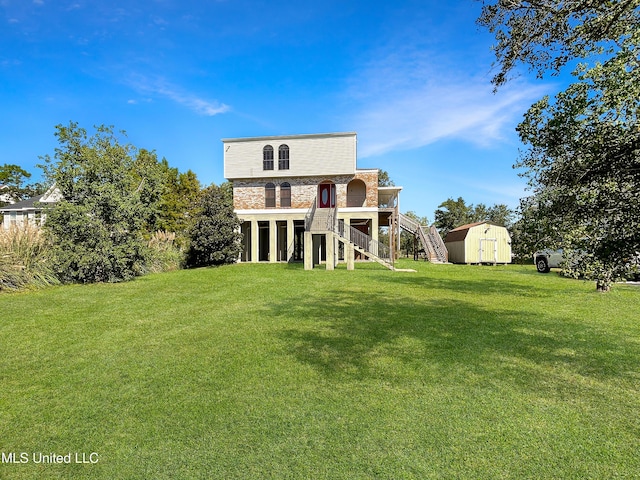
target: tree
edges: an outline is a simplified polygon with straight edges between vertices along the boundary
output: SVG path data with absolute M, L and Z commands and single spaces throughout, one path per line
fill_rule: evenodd
M 147 232 L 145 227 L 154 221 L 162 189 L 162 174 L 155 153 L 137 149 L 129 144 L 121 144 L 112 127 L 99 126 L 92 137 L 88 137 L 86 130 L 72 122 L 67 126 L 57 125 L 55 134 L 61 146 L 55 150 L 54 159 L 46 155 L 42 167 L 48 179 L 57 185 L 63 198 L 47 212 L 45 231 L 53 245 L 53 265 L 61 280 L 75 282 L 111 282 L 125 280 L 144 273 L 148 250 L 144 236 Z
M 395 184 L 390 178 L 388 172 L 387 172 L 383 170 L 379 170 L 378 177 L 378 186 L 383 187 L 395 186 Z
M 38 183 L 30 184 L 25 183 L 31 176 L 31 174 L 19 166 L 12 164 L 5 164 L 0 167 L 0 197 L 6 197 L 13 202 L 17 202 L 37 195 L 44 192 L 44 186 Z M 10 202 L 0 200 L 0 206 L 3 206 Z
M 192 228 L 199 199 L 202 189 L 195 173 L 190 170 L 181 174 L 177 168 L 170 167 L 166 159 L 162 159 L 161 164 L 165 178 L 164 183 L 165 187 L 160 202 L 158 216 L 152 230 L 160 230 L 178 233 L 179 237 L 188 235 L 188 231 Z
M 539 245 L 563 247 L 568 257 L 564 270 L 569 274 L 595 279 L 598 291 L 609 290 L 613 280 L 626 274 L 630 259 L 640 251 L 640 128 L 638 122 L 638 99 L 640 95 L 640 75 L 638 67 L 640 60 L 640 2 L 636 0 L 566 2 L 547 0 L 532 2 L 500 0 L 494 5 L 485 6 L 479 21 L 497 35 L 496 55 L 502 71 L 493 79 L 496 86 L 506 82 L 508 72 L 518 63 L 526 63 L 541 76 L 548 70 L 555 74 L 570 60 L 579 59 L 583 61 L 573 72 L 576 81 L 552 100 L 547 96 L 532 106 L 517 129 L 522 141 L 529 147 L 516 166 L 524 169 L 533 195 L 522 200 L 522 236 L 532 251 Z
M 242 248 L 241 242 L 240 223 L 233 209 L 232 187 L 229 183 L 225 183 L 220 186 L 212 185 L 205 190 L 201 197 L 194 225 L 190 232 L 190 244 L 187 261 L 189 266 L 194 267 L 229 264 L 237 261 Z
M 491 2 L 483 0 L 482 12 L 477 24 L 485 27 L 495 35 L 497 43 L 493 47 L 500 70 L 491 81 L 498 87 L 509 81 L 509 72 L 520 64 L 527 65 L 541 79 L 547 71 L 556 74 L 571 60 L 588 58 L 604 54 L 609 55 L 624 47 L 637 32 L 640 15 L 638 0 L 578 0 L 574 1 L 554 0 L 499 0 Z
M 596 281 L 598 290 L 607 291 L 615 279 L 626 274 L 629 259 L 640 251 L 640 129 L 635 112 L 609 105 L 612 87 L 608 82 L 617 82 L 629 89 L 630 93 L 640 99 L 640 78 L 624 79 L 630 73 L 605 63 L 602 68 L 608 71 L 604 76 L 593 77 L 594 70 L 590 70 L 551 103 L 546 97 L 531 108 L 518 128 L 522 141 L 531 146 L 518 165 L 527 169 L 526 175 L 533 192 L 532 198 L 528 199 L 527 219 L 538 226 L 531 240 L 539 243 L 543 241 L 565 248 L 568 258 L 564 271 L 575 276 L 581 274 Z
M 465 201 L 462 197 L 458 197 L 457 201 L 449 198 L 440 204 L 435 212 L 435 225 L 442 237 L 446 237 L 447 233 L 457 227 L 463 225 L 473 222 L 473 205 L 467 205 Z
M 504 204 L 496 204 L 488 208 L 487 213 L 485 218 L 486 220 L 495 224 L 503 226 L 510 230 L 512 229 L 515 215 L 513 210 Z
M 475 206 L 472 204 L 467 205 L 465 201 L 462 197 L 458 197 L 457 201 L 450 198 L 440 204 L 435 212 L 435 226 L 444 239 L 449 231 L 460 226 L 476 222 L 481 222 L 488 221 L 505 227 L 511 229 L 514 216 L 514 212 L 503 204 L 496 204 L 489 207 L 481 203 Z

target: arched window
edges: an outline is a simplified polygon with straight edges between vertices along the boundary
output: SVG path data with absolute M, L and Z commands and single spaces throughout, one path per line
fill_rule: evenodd
M 288 170 L 289 168 L 289 147 L 284 144 L 279 146 L 279 170 Z
M 291 187 L 289 183 L 283 183 L 280 187 L 280 207 L 285 208 L 291 207 Z
M 274 170 L 274 148 L 270 145 L 268 145 L 263 148 L 263 170 Z
M 272 208 L 276 206 L 275 184 L 271 183 L 267 183 L 265 187 L 265 207 L 268 208 Z

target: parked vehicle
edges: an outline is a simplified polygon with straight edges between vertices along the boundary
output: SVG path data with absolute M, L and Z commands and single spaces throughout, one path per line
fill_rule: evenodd
M 563 251 L 562 249 L 557 250 L 547 249 L 546 249 L 535 252 L 533 255 L 534 263 L 536 266 L 538 272 L 543 273 L 549 273 L 551 268 L 558 268 L 563 261 L 564 260 Z
M 538 272 L 543 273 L 549 273 L 551 268 L 559 268 L 564 260 L 563 249 L 554 250 L 550 249 L 543 249 L 545 250 L 536 251 L 533 255 L 534 263 Z M 626 276 L 627 280 L 640 281 L 640 253 L 636 253 L 632 258 L 626 261 L 628 272 Z

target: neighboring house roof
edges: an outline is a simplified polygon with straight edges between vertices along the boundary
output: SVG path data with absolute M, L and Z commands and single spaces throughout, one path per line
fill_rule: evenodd
M 40 202 L 43 196 L 44 195 L 38 195 L 40 196 L 33 197 L 4 207 L 0 207 L 0 212 L 20 211 L 33 210 L 37 209 L 36 203 Z
M 449 231 L 445 239 L 445 242 L 452 242 L 463 241 L 465 240 L 470 229 L 478 226 L 487 224 L 496 226 L 500 226 L 496 224 L 491 222 L 485 221 L 480 222 L 476 222 L 464 225 L 461 226 Z
M 61 199 L 61 195 L 59 189 L 54 185 L 47 190 L 43 195 L 39 195 L 4 207 L 0 207 L 0 212 L 34 211 L 42 209 L 42 203 L 55 203 Z

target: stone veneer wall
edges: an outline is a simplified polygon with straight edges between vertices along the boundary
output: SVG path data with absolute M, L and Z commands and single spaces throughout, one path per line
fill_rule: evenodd
M 368 170 L 366 171 L 360 171 L 356 173 L 355 178 L 363 181 L 366 185 L 366 201 L 364 206 L 367 207 L 378 208 L 378 170 Z M 345 200 L 346 203 L 346 197 Z
M 314 177 L 268 178 L 245 180 L 233 180 L 234 210 L 248 210 L 265 209 L 265 184 L 270 183 L 276 184 L 276 208 L 280 208 L 280 185 L 285 182 L 291 185 L 291 209 L 309 209 L 317 195 L 318 185 L 324 181 L 331 181 L 336 184 L 336 195 L 338 208 L 345 208 L 347 203 L 346 193 L 348 183 L 354 179 L 359 179 L 365 182 L 367 189 L 367 198 L 364 206 L 374 208 L 378 207 L 378 173 L 374 170 L 357 172 L 354 176 Z

